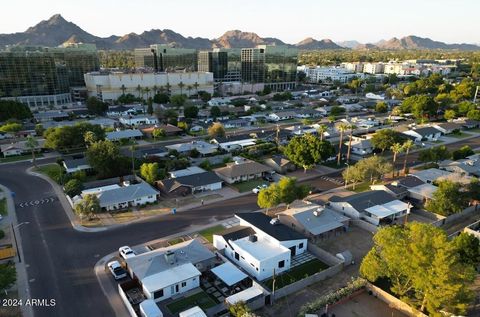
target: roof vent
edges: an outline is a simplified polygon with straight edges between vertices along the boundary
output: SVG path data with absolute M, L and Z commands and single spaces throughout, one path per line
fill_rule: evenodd
M 248 239 L 249 241 L 253 243 L 257 241 L 258 240 L 256 235 L 250 235 Z
M 277 218 L 273 218 L 275 219 L 271 219 L 270 222 L 271 225 L 278 225 L 280 222 L 281 221 Z
M 316 217 L 320 216 L 323 211 L 323 208 L 320 207 L 318 208 L 317 209 L 313 211 L 313 215 Z

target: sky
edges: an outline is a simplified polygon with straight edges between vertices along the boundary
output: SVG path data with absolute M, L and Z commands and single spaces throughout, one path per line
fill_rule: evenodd
M 216 38 L 228 30 L 237 29 L 256 33 L 262 37 L 276 37 L 288 43 L 296 43 L 307 37 L 318 39 L 328 38 L 335 41 L 356 40 L 364 43 L 411 35 L 416 35 L 450 43 L 480 43 L 480 20 L 477 15 L 480 10 L 480 0 L 474 0 L 309 0 L 141 0 L 14 0 L 2 5 L 0 12 L 0 33 L 23 32 L 29 27 L 58 13 L 67 20 L 73 22 L 89 33 L 99 36 L 122 35 L 132 32 L 138 33 L 152 29 L 171 29 L 185 36 Z

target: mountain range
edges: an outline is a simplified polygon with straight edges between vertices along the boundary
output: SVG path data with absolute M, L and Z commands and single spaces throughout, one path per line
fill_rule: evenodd
M 263 38 L 252 32 L 243 32 L 239 30 L 228 31 L 218 38 L 212 39 L 197 37 L 187 37 L 168 29 L 153 29 L 140 34 L 130 33 L 120 36 L 112 35 L 108 37 L 99 37 L 85 31 L 75 24 L 66 20 L 61 15 L 57 14 L 48 19 L 41 22 L 29 28 L 24 32 L 20 32 L 9 34 L 0 34 L 0 48 L 9 45 L 26 45 L 57 46 L 68 43 L 95 43 L 98 49 L 119 50 L 130 50 L 136 48 L 147 47 L 151 44 L 165 44 L 177 47 L 201 49 L 222 48 L 237 48 L 254 47 L 261 44 L 272 45 L 285 45 L 303 50 L 344 49 L 358 49 L 362 50 L 379 49 L 392 50 L 415 49 L 431 49 L 480 50 L 480 46 L 472 44 L 449 44 L 411 35 L 399 39 L 395 37 L 389 40 L 383 40 L 377 43 L 362 44 L 355 40 L 336 43 L 329 39 L 317 40 L 309 37 L 295 44 L 288 44 L 276 38 L 267 37 Z

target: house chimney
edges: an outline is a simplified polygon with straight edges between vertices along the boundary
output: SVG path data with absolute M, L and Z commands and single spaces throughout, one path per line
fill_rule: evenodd
M 176 260 L 175 253 L 173 251 L 169 250 L 164 254 L 165 259 L 168 264 L 172 265 L 174 264 Z
M 249 241 L 253 243 L 257 241 L 258 239 L 256 235 L 250 235 L 248 239 L 249 239 Z

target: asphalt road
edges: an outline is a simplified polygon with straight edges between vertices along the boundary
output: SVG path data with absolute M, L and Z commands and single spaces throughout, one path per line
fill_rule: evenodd
M 231 217 L 236 212 L 252 211 L 258 209 L 255 195 L 249 195 L 193 209 L 189 211 L 161 217 L 106 231 L 91 233 L 78 232 L 73 229 L 58 200 L 48 203 L 21 208 L 18 204 L 56 196 L 49 183 L 40 178 L 26 174 L 25 169 L 31 165 L 27 162 L 0 165 L 0 183 L 14 191 L 18 222 L 31 222 L 17 229 L 20 231 L 28 275 L 31 298 L 55 299 L 58 304 L 54 307 L 34 307 L 35 316 L 51 317 L 56 316 L 114 316 L 112 311 L 98 284 L 92 268 L 101 256 L 113 252 L 121 245 L 135 245 L 182 231 L 193 225 L 200 225 Z M 320 178 L 306 182 L 322 190 L 326 190 L 338 186 Z M 474 148 L 480 146 L 480 137 L 469 140 L 463 140 L 448 146 L 451 150 L 468 144 Z M 412 153 L 409 158 L 409 166 L 417 160 L 417 154 Z M 340 171 L 329 176 L 340 177 Z M 403 156 L 399 156 L 399 162 L 403 162 Z

